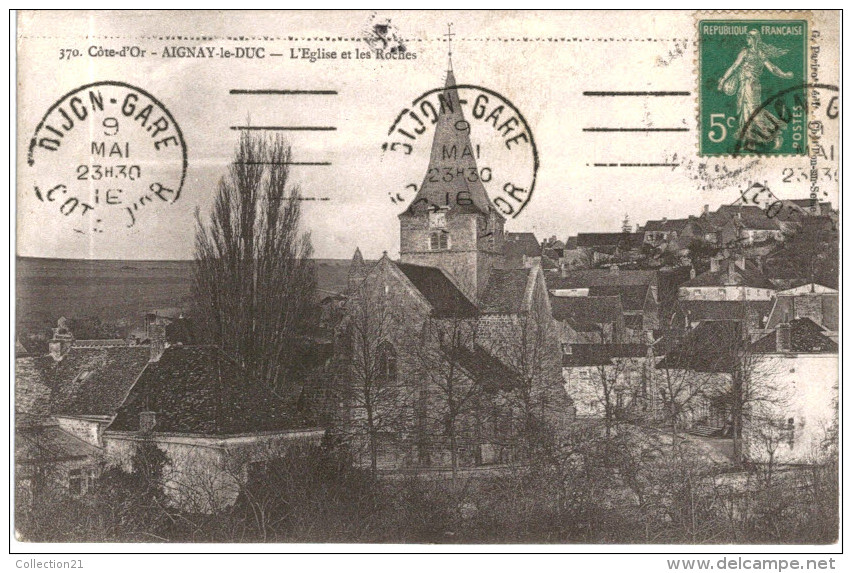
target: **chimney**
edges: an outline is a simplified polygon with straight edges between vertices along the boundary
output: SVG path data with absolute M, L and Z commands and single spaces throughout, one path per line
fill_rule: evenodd
M 139 429 L 140 433 L 147 434 L 152 432 L 156 424 L 156 412 L 150 411 L 144 411 L 139 413 Z
M 705 204 L 703 208 L 702 215 L 705 216 L 709 215 L 709 204 Z
M 150 349 L 150 362 L 158 362 L 166 347 L 166 325 L 160 318 L 149 324 L 148 330 Z
M 720 270 L 719 267 L 719 260 L 715 258 L 711 258 L 710 261 L 710 271 L 713 272 L 717 272 Z
M 57 327 L 53 329 L 53 337 L 48 346 L 50 356 L 56 361 L 60 361 L 71 347 L 74 339 L 73 335 L 68 328 L 68 320 L 64 317 L 60 317 L 57 323 Z
M 694 266 L 691 266 L 690 271 L 690 280 L 695 278 L 696 276 L 696 271 Z
M 779 324 L 776 330 L 776 352 L 789 352 L 791 349 L 791 326 L 787 320 L 787 316 L 785 312 L 784 322 Z

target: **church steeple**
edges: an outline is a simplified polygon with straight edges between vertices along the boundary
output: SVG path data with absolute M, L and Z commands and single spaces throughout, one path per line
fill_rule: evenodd
M 477 302 L 487 283 L 491 269 L 505 265 L 503 254 L 503 228 L 506 218 L 491 204 L 479 175 L 477 156 L 479 149 L 472 144 L 470 134 L 471 127 L 464 115 L 452 66 L 452 52 L 450 48 L 445 86 L 439 95 L 440 106 L 434 132 L 429 163 L 422 183 L 409 207 L 400 216 L 400 259 L 405 263 L 442 268 L 471 300 Z M 450 30 L 448 40 L 453 35 Z
M 488 214 L 495 210 L 491 205 L 484 187 L 479 177 L 479 172 L 476 161 L 477 148 L 472 145 L 470 138 L 470 125 L 465 119 L 456 85 L 450 51 L 450 56 L 444 90 L 440 97 L 441 105 L 436 125 L 431 149 L 430 160 L 422 183 L 415 197 L 404 214 L 415 214 L 443 208 L 460 212 Z

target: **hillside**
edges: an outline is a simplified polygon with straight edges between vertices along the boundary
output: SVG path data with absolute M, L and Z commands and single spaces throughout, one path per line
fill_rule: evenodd
M 105 321 L 123 321 L 129 325 L 142 324 L 142 314 L 150 309 L 186 306 L 190 301 L 192 282 L 192 261 L 132 261 L 49 259 L 16 257 L 16 319 L 17 331 L 38 329 L 54 325 L 58 317 L 95 317 Z M 317 259 L 318 297 L 341 291 L 345 286 L 349 260 L 331 259 Z

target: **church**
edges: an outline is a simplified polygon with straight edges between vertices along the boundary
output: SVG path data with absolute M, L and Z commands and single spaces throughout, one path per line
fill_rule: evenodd
M 335 336 L 336 387 L 339 391 L 340 427 L 354 449 L 358 462 L 375 470 L 426 467 L 456 468 L 521 462 L 558 435 L 573 416 L 573 406 L 563 387 L 559 341 L 542 270 L 537 260 L 524 264 L 506 257 L 503 215 L 493 206 L 481 181 L 457 175 L 448 180 L 425 177 L 414 198 L 400 216 L 400 259 L 394 262 L 386 254 L 372 266 L 366 264 L 357 248 L 349 273 L 346 299 Z M 451 65 L 447 73 L 443 102 L 436 120 L 429 164 L 423 173 L 478 173 L 470 137 Z M 459 154 L 442 153 L 455 146 Z

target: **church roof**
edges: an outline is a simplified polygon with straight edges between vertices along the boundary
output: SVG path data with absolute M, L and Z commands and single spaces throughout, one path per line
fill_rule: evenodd
M 477 308 L 456 286 L 440 268 L 423 266 L 404 263 L 395 263 L 400 270 L 423 296 L 432 307 L 436 317 L 472 317 L 478 314 Z
M 448 167 L 453 174 L 460 172 L 466 174 L 478 171 L 470 138 L 470 128 L 462 110 L 459 96 L 452 70 L 448 70 L 444 92 L 441 96 L 441 106 L 436 123 L 429 164 L 422 183 L 413 201 L 402 215 L 412 215 L 424 213 L 431 208 L 448 206 L 450 212 L 477 213 L 488 214 L 493 211 L 485 189 L 478 177 L 472 182 L 465 176 L 453 176 L 450 182 L 444 182 L 442 177 L 429 176 L 435 172 L 444 173 Z M 460 130 L 459 126 L 468 127 Z
M 524 300 L 532 268 L 522 268 L 520 269 L 492 269 L 490 274 L 488 283 L 480 300 L 480 308 L 483 313 L 506 314 L 512 314 L 522 312 L 525 306 Z

